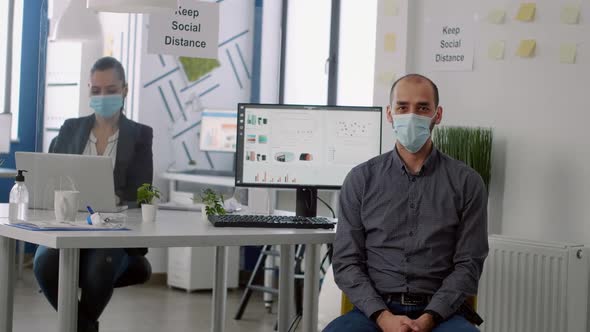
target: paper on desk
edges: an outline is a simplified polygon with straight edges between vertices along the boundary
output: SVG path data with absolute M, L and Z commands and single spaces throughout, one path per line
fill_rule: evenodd
M 38 220 L 40 221 L 18 222 L 14 222 L 7 225 L 30 230 L 37 230 L 42 231 L 46 230 L 59 231 L 92 231 L 115 230 L 129 230 L 119 223 L 107 223 L 100 225 L 90 225 L 84 221 L 64 222 L 44 220 Z

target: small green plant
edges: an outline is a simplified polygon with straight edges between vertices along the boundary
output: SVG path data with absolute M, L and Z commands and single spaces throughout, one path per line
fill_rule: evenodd
M 203 191 L 203 194 L 200 195 L 202 201 L 205 205 L 205 209 L 207 216 L 216 215 L 225 215 L 226 211 L 223 206 L 224 202 L 223 196 L 220 194 L 216 194 L 212 189 L 208 188 Z
M 150 184 L 146 183 L 144 183 L 138 188 L 137 193 L 137 203 L 141 205 L 142 204 L 152 204 L 152 203 L 154 199 L 155 198 L 159 199 L 161 194 L 158 188 Z

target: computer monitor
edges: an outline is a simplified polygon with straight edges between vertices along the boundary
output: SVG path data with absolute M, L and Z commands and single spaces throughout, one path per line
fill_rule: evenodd
M 237 115 L 235 110 L 219 110 L 207 109 L 202 112 L 201 119 L 200 146 L 200 151 L 235 152 L 236 150 L 236 141 Z
M 355 166 L 381 153 L 382 108 L 376 107 L 254 104 L 238 104 L 238 119 L 236 161 L 236 186 L 279 188 L 297 188 L 296 214 L 302 216 L 315 216 L 317 208 L 317 189 L 339 189 L 350 170 Z
M 237 111 L 226 109 L 213 109 L 207 108 L 202 110 L 198 124 L 199 128 L 198 140 L 194 145 L 182 143 L 182 147 L 186 155 L 193 159 L 194 168 L 180 172 L 188 174 L 235 177 L 235 171 L 236 132 L 237 124 Z M 193 149 L 189 153 L 189 146 Z

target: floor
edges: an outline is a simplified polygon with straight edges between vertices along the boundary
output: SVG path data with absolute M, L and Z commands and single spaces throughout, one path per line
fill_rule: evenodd
M 211 311 L 211 292 L 206 291 L 187 293 L 181 290 L 170 289 L 161 285 L 150 285 L 129 287 L 116 290 L 111 302 L 100 319 L 100 332 L 161 332 L 210 331 Z M 39 291 L 31 270 L 26 268 L 22 280 L 17 280 L 15 292 L 14 321 L 13 332 L 29 332 L 33 331 L 56 332 L 57 315 Z M 237 321 L 232 318 L 238 306 L 243 290 L 233 290 L 228 293 L 226 320 L 226 331 L 272 332 L 276 318 L 276 301 L 272 315 L 266 312 L 261 294 L 256 293 L 252 296 L 242 320 Z

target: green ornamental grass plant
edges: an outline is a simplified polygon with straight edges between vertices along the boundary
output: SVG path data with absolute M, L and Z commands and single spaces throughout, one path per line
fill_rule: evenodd
M 470 127 L 437 126 L 433 133 L 433 143 L 440 151 L 456 159 L 464 162 L 478 172 L 482 178 L 488 190 L 491 176 L 491 153 L 492 149 L 493 133 L 491 128 Z

